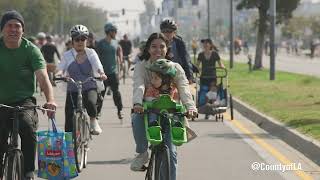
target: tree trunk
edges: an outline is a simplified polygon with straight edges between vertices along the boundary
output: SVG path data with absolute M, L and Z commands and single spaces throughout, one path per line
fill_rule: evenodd
M 259 9 L 259 23 L 258 28 L 257 41 L 256 50 L 254 66 L 253 69 L 255 70 L 264 68 L 263 67 L 262 60 L 263 54 L 263 50 L 265 37 L 267 26 L 266 21 L 267 23 L 267 16 L 266 11 L 262 10 L 264 9 Z

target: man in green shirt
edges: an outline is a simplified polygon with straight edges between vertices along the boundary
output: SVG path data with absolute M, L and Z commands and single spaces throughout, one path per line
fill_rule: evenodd
M 118 118 L 123 120 L 122 109 L 123 108 L 121 96 L 119 89 L 118 66 L 122 64 L 122 50 L 115 38 L 117 32 L 117 28 L 111 23 L 107 23 L 104 27 L 105 33 L 106 33 L 106 37 L 98 42 L 96 47 L 96 51 L 103 66 L 105 72 L 108 78 L 108 79 L 104 81 L 105 88 L 107 88 L 107 86 L 110 86 L 113 93 L 113 97 L 114 103 L 117 107 L 118 111 Z M 103 98 L 105 94 L 105 90 L 101 92 L 101 98 L 98 98 L 98 114 L 100 114 L 103 102 Z
M 8 11 L 2 16 L 1 23 L 1 28 L 2 36 L 0 39 L 0 81 L 3 85 L 0 88 L 0 104 L 4 104 L 12 106 L 19 106 L 36 105 L 36 100 L 34 96 L 36 84 L 35 77 L 39 82 L 41 88 L 44 92 L 47 102 L 44 106 L 46 108 L 56 110 L 56 105 L 53 94 L 53 90 L 46 71 L 45 61 L 40 51 L 36 46 L 26 39 L 22 37 L 24 30 L 24 20 L 20 13 L 14 11 Z M 38 118 L 36 110 L 26 110 L 19 113 L 19 133 L 21 140 L 21 147 L 24 159 L 24 175 L 26 180 L 33 180 L 34 178 L 36 147 L 36 132 L 38 124 Z M 14 115 L 8 109 L 0 108 L 0 162 L 0 167 L 2 163 L 3 155 L 6 151 L 8 135 L 12 125 L 11 118 Z M 55 113 L 48 113 L 48 117 L 53 117 Z

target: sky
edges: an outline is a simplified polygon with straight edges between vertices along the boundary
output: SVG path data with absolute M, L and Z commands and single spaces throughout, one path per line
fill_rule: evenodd
M 120 15 L 120 17 L 115 19 L 110 18 L 111 22 L 118 22 L 117 24 L 119 31 L 118 35 L 121 36 L 125 33 L 129 33 L 129 39 L 131 34 L 132 38 L 133 36 L 138 35 L 140 31 L 139 20 L 139 13 L 143 12 L 145 10 L 144 1 L 145 0 L 79 0 L 77 1 L 82 2 L 94 7 L 102 8 L 108 11 L 109 12 L 118 12 Z M 162 0 L 154 0 L 156 7 L 161 7 L 161 4 Z M 121 9 L 123 8 L 127 10 L 125 16 L 121 16 Z M 124 23 L 128 20 L 129 20 L 129 24 Z M 136 28 L 134 25 L 134 21 L 136 21 Z
M 133 9 L 144 10 L 144 5 L 143 0 L 78 0 L 81 2 L 88 3 L 96 7 L 101 7 L 107 10 L 121 10 L 122 8 L 129 9 Z M 154 0 L 157 6 L 159 7 L 161 4 L 162 0 Z

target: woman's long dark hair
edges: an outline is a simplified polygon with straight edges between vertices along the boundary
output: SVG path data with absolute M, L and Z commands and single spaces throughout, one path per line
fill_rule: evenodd
M 142 54 L 139 58 L 142 60 L 148 61 L 150 57 L 150 55 L 148 51 L 151 45 L 151 42 L 156 39 L 162 39 L 165 43 L 167 47 L 167 52 L 165 56 L 165 59 L 167 59 L 171 60 L 173 58 L 169 56 L 170 52 L 169 41 L 165 36 L 164 34 L 160 33 L 152 33 L 149 37 L 147 41 L 144 49 Z

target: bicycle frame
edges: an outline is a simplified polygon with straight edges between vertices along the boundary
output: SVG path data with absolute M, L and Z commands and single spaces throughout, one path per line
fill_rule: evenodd
M 170 156 L 169 149 L 164 140 L 165 138 L 165 132 L 166 134 L 169 130 L 171 134 L 171 142 L 176 145 L 179 146 L 187 142 L 186 131 L 184 124 L 182 121 L 185 115 L 185 110 L 184 106 L 171 100 L 170 95 L 161 95 L 158 99 L 152 102 L 144 102 L 144 118 L 146 133 L 147 138 L 151 145 L 151 158 L 148 167 L 143 169 L 147 169 L 146 175 L 146 179 L 152 179 L 153 173 L 153 167 L 155 170 L 154 174 L 156 180 L 159 178 L 161 164 L 163 163 L 168 164 L 164 170 L 168 172 L 164 174 L 170 180 Z M 159 126 L 148 126 L 148 112 L 156 113 L 158 116 L 158 120 Z M 174 115 L 179 117 L 178 121 L 181 122 L 182 127 L 172 127 L 172 122 L 175 122 Z M 159 111 L 159 112 L 152 111 L 154 110 Z M 172 110 L 175 113 L 171 113 Z
M 19 112 L 22 112 L 23 110 L 32 109 L 38 109 L 44 111 L 55 111 L 53 110 L 46 109 L 36 105 L 30 106 L 10 106 L 2 104 L 0 104 L 0 108 L 5 108 L 12 109 L 13 111 L 13 118 L 12 129 L 10 130 L 8 140 L 9 138 L 8 147 L 4 155 L 4 159 L 5 161 L 1 160 L 1 164 L 3 161 L 4 165 L 2 170 L 1 168 L 1 172 L 5 177 L 6 175 L 7 174 L 3 174 L 5 170 L 5 169 L 9 168 L 7 176 L 8 175 L 12 174 L 10 167 L 13 168 L 15 163 L 9 160 L 7 161 L 9 162 L 5 162 L 8 157 L 15 157 L 15 155 L 17 155 L 21 158 L 19 158 L 19 162 L 14 162 L 18 163 L 17 166 L 20 167 L 17 173 L 18 173 L 18 178 L 22 178 L 22 174 L 24 170 L 23 163 L 23 154 L 18 144 L 19 128 Z M 7 165 L 4 163 L 8 163 L 7 166 L 9 167 L 4 167 Z
M 87 159 L 88 145 L 91 138 L 90 130 L 89 127 L 89 123 L 85 107 L 84 109 L 82 92 L 83 84 L 95 79 L 100 79 L 100 77 L 90 77 L 83 81 L 76 81 L 72 78 L 55 78 L 55 80 L 63 80 L 67 82 L 71 82 L 73 84 L 77 87 L 77 104 L 75 108 L 73 101 L 71 96 L 74 112 L 74 117 L 72 117 L 77 119 L 73 119 L 73 132 L 72 132 L 74 144 L 74 152 L 76 156 L 76 164 L 78 172 L 81 172 L 82 168 L 86 168 Z M 82 122 L 79 122 L 81 125 L 80 129 L 77 128 L 77 120 Z M 81 115 L 77 117 L 77 114 Z M 82 116 L 86 116 L 83 119 Z M 78 153 L 78 150 L 80 150 L 80 153 Z M 78 155 L 80 155 L 79 159 Z

